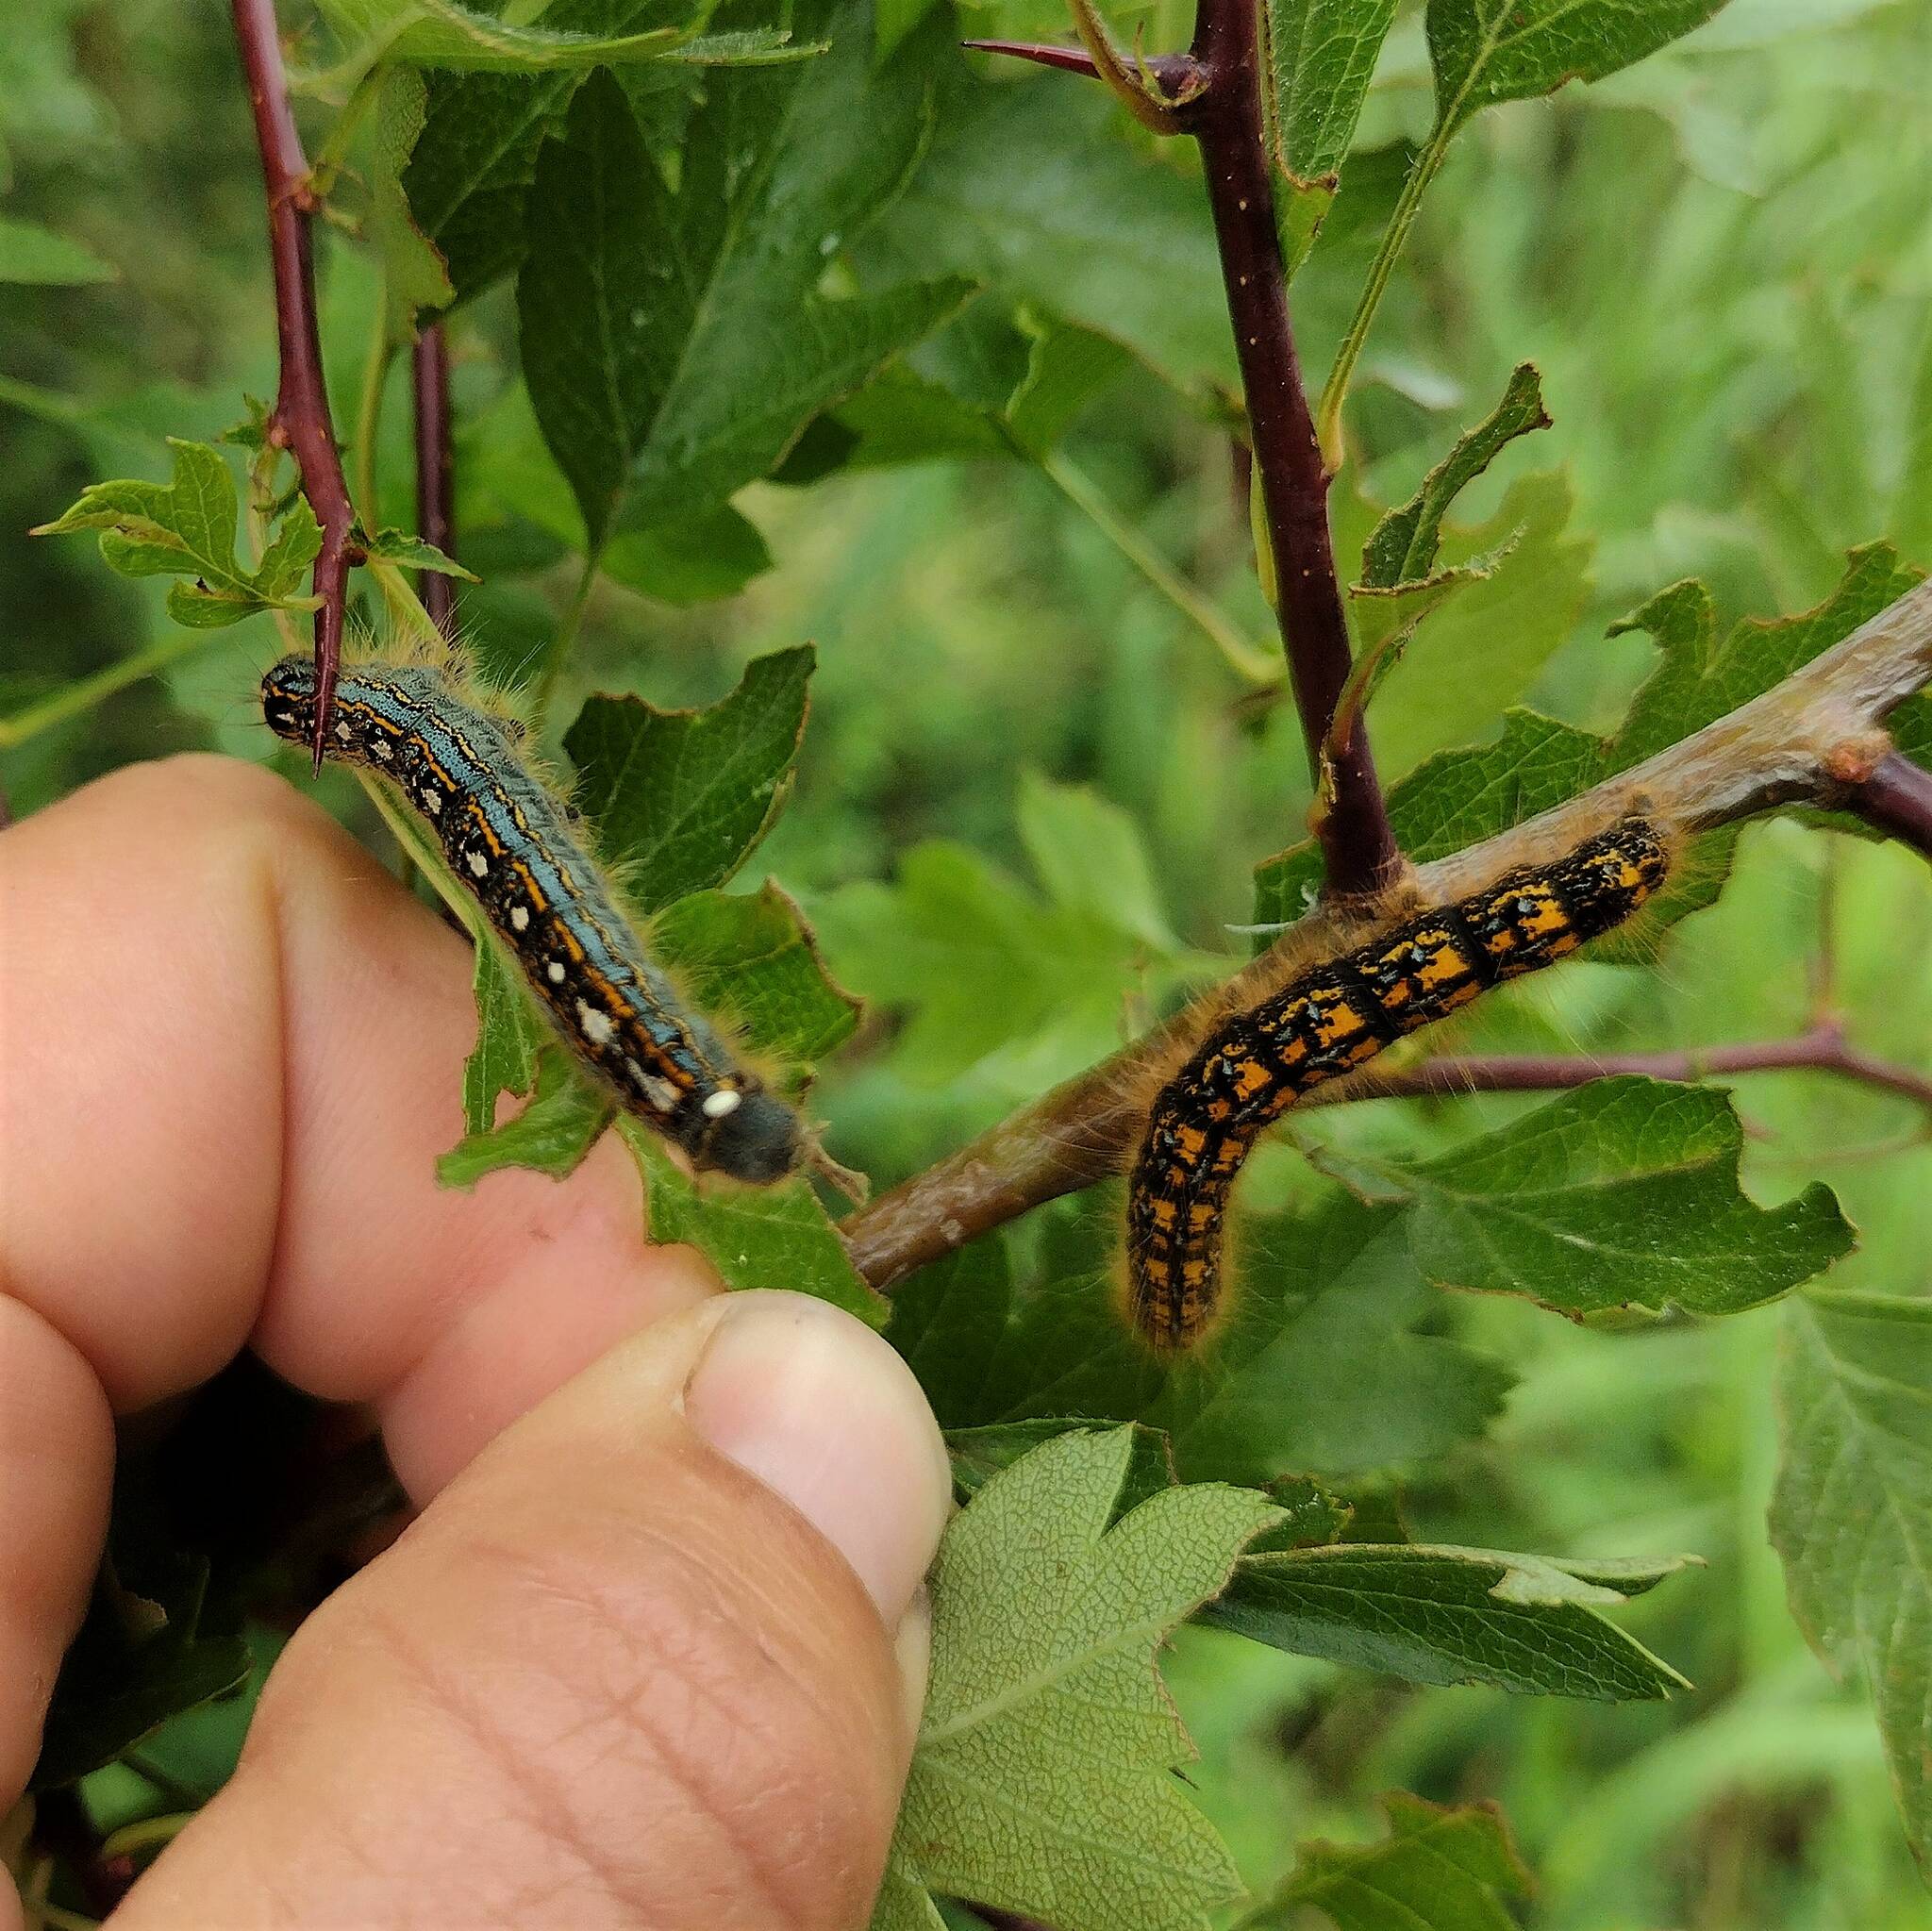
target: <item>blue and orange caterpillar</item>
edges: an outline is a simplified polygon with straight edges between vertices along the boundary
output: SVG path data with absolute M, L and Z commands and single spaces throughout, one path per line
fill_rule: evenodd
M 1232 1186 L 1260 1133 L 1308 1090 L 1356 1070 L 1397 1040 L 1451 1013 L 1492 986 L 1552 963 L 1629 918 L 1663 884 L 1673 862 L 1663 833 L 1644 818 L 1629 817 L 1544 867 L 1514 871 L 1457 904 L 1428 910 L 1342 956 L 1315 964 L 1261 1003 L 1224 1017 L 1157 1095 L 1128 1185 L 1126 1250 L 1128 1310 L 1135 1327 L 1156 1350 L 1171 1354 L 1193 1345 L 1212 1323 L 1222 1296 L 1223 1224 Z
M 325 756 L 370 770 L 389 781 L 434 833 L 453 874 L 474 897 L 578 1059 L 613 1090 L 620 1105 L 681 1147 L 694 1166 L 757 1183 L 775 1181 L 813 1156 L 810 1139 L 795 1113 L 734 1057 L 711 1025 L 689 1010 L 668 977 L 653 963 L 584 845 L 568 808 L 525 763 L 512 724 L 458 696 L 447 674 L 429 663 L 365 661 L 345 664 L 336 690 Z M 312 659 L 291 655 L 268 671 L 260 687 L 264 719 L 278 736 L 302 745 L 311 741 L 318 682 Z

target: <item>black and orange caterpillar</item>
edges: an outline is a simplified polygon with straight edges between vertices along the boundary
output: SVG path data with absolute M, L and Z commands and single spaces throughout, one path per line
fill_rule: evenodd
M 1156 1097 L 1128 1186 L 1126 1252 L 1128 1309 L 1137 1330 L 1159 1352 L 1183 1351 L 1207 1332 L 1221 1298 L 1222 1230 L 1230 1190 L 1258 1135 L 1303 1094 L 1362 1065 L 1396 1040 L 1449 1014 L 1494 985 L 1554 962 L 1623 922 L 1657 891 L 1671 868 L 1670 848 L 1657 825 L 1631 816 L 1545 866 L 1510 873 L 1458 903 L 1426 911 L 1341 957 L 1317 963 L 1257 1006 L 1231 1013 L 1217 1024 Z

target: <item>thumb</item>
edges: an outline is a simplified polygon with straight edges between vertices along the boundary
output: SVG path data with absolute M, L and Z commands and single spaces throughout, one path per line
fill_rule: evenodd
M 907 1763 L 924 1658 L 924 1611 L 912 1606 L 949 1507 L 948 1465 L 934 1420 L 908 1369 L 882 1340 L 825 1303 L 778 1293 L 725 1295 L 631 1338 L 514 1424 L 435 1500 L 402 1539 L 303 1624 L 271 1675 L 235 1777 L 138 1884 L 112 1921 L 115 1931 L 416 1927 L 650 1926 L 659 1931 L 860 1931 L 877 1886 Z

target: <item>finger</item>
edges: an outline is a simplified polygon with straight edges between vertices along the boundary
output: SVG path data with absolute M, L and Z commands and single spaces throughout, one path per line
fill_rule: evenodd
M 728 1296 L 633 1338 L 510 1428 L 442 1492 L 397 1545 L 315 1612 L 273 1673 L 237 1776 L 141 1881 L 115 1920 L 116 1931 L 238 1931 L 244 1926 L 654 1927 L 655 1931 L 858 1931 L 867 1921 L 911 1742 L 890 1629 L 905 1621 L 948 1508 L 947 1461 L 928 1407 L 902 1360 L 848 1315 L 794 1295 Z
M 622 1333 L 713 1290 L 710 1274 L 689 1252 L 644 1248 L 636 1174 L 616 1143 L 606 1144 L 567 1184 L 526 1174 L 494 1174 L 468 1194 L 438 1188 L 433 1162 L 460 1135 L 459 1072 L 473 1027 L 467 949 L 321 812 L 271 774 L 231 760 L 194 757 L 121 772 L 0 836 L 0 1135 L 6 1287 L 77 1346 L 119 1409 L 137 1408 L 203 1379 L 252 1337 L 268 1362 L 300 1387 L 333 1399 L 380 1402 L 397 1471 L 418 1494 L 429 1492 L 494 1432 Z

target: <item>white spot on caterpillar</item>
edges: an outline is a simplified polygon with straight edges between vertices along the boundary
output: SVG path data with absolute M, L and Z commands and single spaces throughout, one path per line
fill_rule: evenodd
M 421 794 L 425 808 L 432 815 L 440 815 L 443 801 L 441 794 L 434 786 L 424 786 Z
M 721 1089 L 708 1096 L 702 1104 L 702 1110 L 707 1119 L 719 1120 L 736 1110 L 742 1097 L 738 1090 L 730 1089 Z
M 334 734 L 338 740 L 345 743 L 350 741 L 352 734 L 350 726 L 345 720 L 339 720 L 336 724 Z
M 641 1081 L 646 1097 L 658 1110 L 668 1113 L 675 1109 L 682 1096 L 678 1088 L 671 1082 L 659 1076 L 644 1074 Z
M 546 975 L 553 984 L 560 984 L 564 981 L 566 974 L 565 967 L 560 961 L 553 959 L 546 965 Z
M 487 876 L 489 868 L 487 857 L 482 852 L 474 850 L 466 855 L 468 867 L 475 877 L 480 880 Z
M 521 933 L 527 929 L 530 922 L 530 914 L 528 908 L 520 903 L 511 907 L 509 912 L 510 923 L 514 930 Z
M 375 756 L 384 761 L 389 761 L 394 757 L 393 748 L 390 741 L 385 739 L 378 738 L 374 742 L 372 748 Z
M 578 1020 L 584 1033 L 595 1045 L 607 1044 L 614 1035 L 616 1025 L 607 1013 L 579 998 L 576 1005 Z

